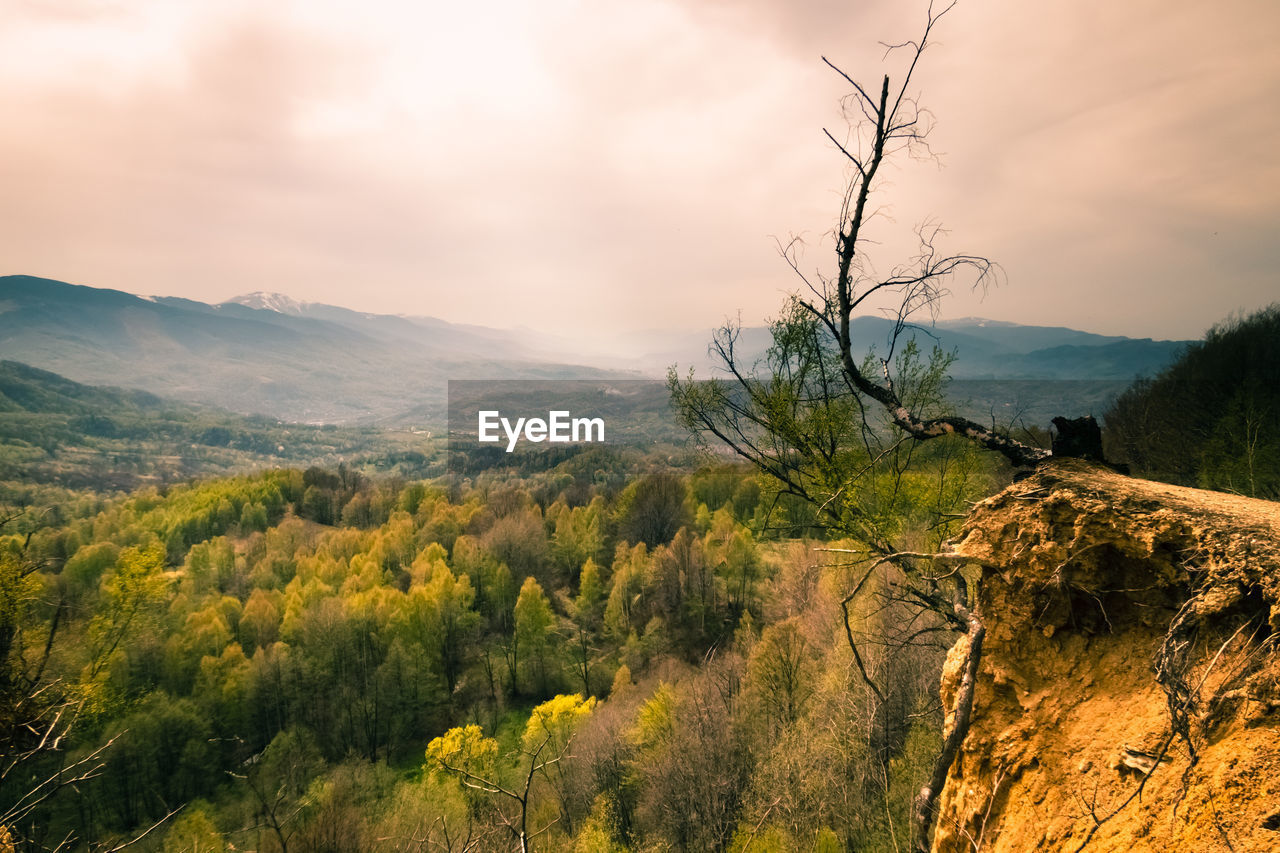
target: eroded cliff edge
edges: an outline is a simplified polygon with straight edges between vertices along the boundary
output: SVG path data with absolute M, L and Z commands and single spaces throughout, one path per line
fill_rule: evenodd
M 1280 851 L 1280 504 L 1132 479 L 1081 462 L 1057 461 L 974 508 L 954 551 L 973 561 L 967 571 L 980 572 L 977 600 L 987 631 L 975 694 L 972 724 L 941 795 L 933 849 L 937 852 L 1054 850 Z M 964 641 L 951 652 L 943 678 L 944 701 L 950 708 L 965 654 Z

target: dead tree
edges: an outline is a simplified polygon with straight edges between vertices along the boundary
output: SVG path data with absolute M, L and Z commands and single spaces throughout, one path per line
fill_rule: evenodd
M 824 130 L 845 161 L 850 175 L 835 228 L 835 271 L 808 273 L 801 267 L 798 239 L 780 248 L 784 259 L 804 285 L 771 328 L 773 344 L 759 363 L 747 364 L 738 349 L 738 325 L 722 327 L 711 346 L 727 378 L 700 382 L 668 372 L 673 402 L 685 425 L 702 439 L 718 439 L 777 483 L 779 495 L 813 507 L 813 525 L 850 534 L 865 545 L 869 574 L 890 561 L 904 571 L 895 596 L 935 615 L 941 625 L 967 637 L 967 656 L 949 730 L 930 778 L 911 809 L 915 849 L 928 849 L 937 796 L 967 731 L 985 628 L 969 583 L 956 567 L 950 573 L 930 571 L 939 554 L 903 554 L 892 524 L 885 523 L 884 502 L 859 499 L 866 490 L 884 488 L 896 499 L 905 474 L 929 454 L 917 448 L 948 445 L 948 437 L 1000 454 L 1016 467 L 1031 467 L 1053 456 L 1051 451 L 1023 443 L 993 428 L 953 414 L 941 394 L 950 357 L 936 348 L 930 358 L 920 355 L 914 340 L 918 315 L 933 315 L 952 283 L 962 279 L 982 289 L 1002 275 L 999 266 L 979 255 L 941 251 L 942 230 L 932 222 L 916 229 L 918 248 L 912 257 L 879 275 L 868 257 L 868 225 L 878 213 L 872 202 L 883 165 L 893 157 L 932 157 L 927 139 L 933 118 L 914 95 L 916 70 L 939 20 L 954 8 L 954 2 L 939 11 L 931 5 L 919 39 L 886 45 L 886 57 L 904 62 L 896 83 L 886 74 L 877 86 L 866 87 L 824 57 L 823 61 L 853 89 L 843 104 L 850 129 L 843 138 Z M 880 353 L 854 337 L 853 318 L 878 308 L 892 320 L 890 337 Z M 848 603 L 859 593 L 856 587 L 844 601 L 848 641 L 863 676 L 883 702 L 883 695 L 863 664 L 849 619 Z M 938 518 L 955 517 L 956 500 L 949 512 L 939 499 Z
M 911 93 L 914 73 L 936 23 L 955 6 L 954 2 L 935 14 L 931 4 L 920 39 L 887 46 L 889 52 L 906 51 L 910 59 L 899 84 L 895 86 L 885 74 L 878 91 L 867 89 L 824 57 L 823 61 L 854 88 L 845 108 L 854 110 L 853 144 L 843 143 L 829 131 L 824 131 L 850 164 L 853 175 L 845 191 L 836 240 L 837 268 L 834 278 L 821 275 L 812 278 L 801 271 L 794 253 L 786 256 L 811 295 L 799 301 L 837 342 L 844 377 L 854 391 L 886 409 L 896 426 L 918 441 L 958 434 L 1000 454 L 1017 466 L 1033 465 L 1051 456 L 1048 451 L 1021 443 L 982 424 L 955 416 L 927 417 L 912 409 L 897 391 L 891 371 L 893 351 L 901 334 L 920 311 L 934 311 L 951 281 L 965 272 L 974 275 L 974 287 L 985 287 L 1000 271 L 989 259 L 977 255 L 940 253 L 935 245 L 941 231 L 935 224 L 918 227 L 919 251 L 915 257 L 895 267 L 887 277 L 877 278 L 865 257 L 866 227 L 873 215 L 868 205 L 875 181 L 886 159 L 901 152 L 911 156 L 927 155 L 931 117 Z M 888 353 L 879 359 L 882 377 L 876 378 L 860 365 L 861 356 L 850 331 L 853 313 L 873 306 L 870 300 L 889 294 L 894 302 L 895 326 Z

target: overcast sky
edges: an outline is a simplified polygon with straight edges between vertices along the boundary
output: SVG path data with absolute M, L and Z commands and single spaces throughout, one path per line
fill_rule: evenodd
M 0 30 L 0 269 L 145 294 L 178 295 L 213 302 L 258 289 L 375 312 L 422 314 L 498 327 L 525 326 L 572 336 L 579 329 L 701 328 L 738 312 L 751 324 L 774 314 L 795 282 L 776 254 L 774 238 L 805 237 L 805 268 L 828 269 L 844 165 L 821 129 L 845 133 L 838 102 L 845 89 L 820 56 L 870 84 L 899 69 L 878 44 L 917 36 L 927 4 L 902 0 L 490 0 L 486 3 L 325 0 L 0 0 L 6 24 Z M 918 75 L 921 100 L 937 117 L 932 142 L 942 164 L 901 161 L 877 189 L 887 215 L 876 224 L 886 266 L 901 243 L 893 232 L 934 216 L 950 230 L 947 248 L 985 254 L 1003 264 L 1008 282 L 981 300 L 958 289 L 943 314 L 973 316 L 1157 338 L 1197 337 L 1215 320 L 1280 298 L 1280 5 L 1272 1 L 963 0 L 941 23 Z

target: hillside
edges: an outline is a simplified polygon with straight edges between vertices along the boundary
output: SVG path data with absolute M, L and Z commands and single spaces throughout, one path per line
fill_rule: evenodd
M 1280 504 L 1132 479 L 1074 462 L 1058 462 L 981 504 L 970 515 L 955 551 L 982 566 L 978 606 L 988 624 L 971 728 L 942 794 L 936 853 L 982 850 L 1125 851 L 1135 850 L 1272 851 L 1280 847 L 1280 659 L 1274 640 L 1280 625 Z M 953 649 L 943 680 L 944 700 L 954 695 L 964 649 Z M 1171 707 L 1186 726 L 1171 727 Z
M 196 408 L 175 403 L 145 392 L 114 388 L 82 385 L 51 372 L 38 369 L 16 361 L 0 361 L 0 412 L 7 413 L 15 412 L 77 415 L 104 414 L 103 409 L 132 414 L 152 413 L 168 410 L 194 412 Z
M 347 464 L 379 471 L 424 474 L 436 448 L 426 435 L 374 428 L 313 426 L 283 423 L 264 417 L 248 417 L 209 407 L 175 401 L 134 390 L 84 385 L 50 372 L 12 361 L 0 361 L 0 479 L 112 490 L 182 480 L 196 475 L 223 474 L 283 465 Z

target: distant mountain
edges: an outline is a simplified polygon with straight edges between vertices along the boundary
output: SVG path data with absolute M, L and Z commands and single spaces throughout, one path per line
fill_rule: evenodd
M 379 315 L 263 292 L 247 294 L 217 305 L 173 297 L 145 297 L 27 276 L 0 277 L 0 357 L 24 362 L 84 383 L 120 386 L 245 413 L 259 413 L 292 422 L 438 424 L 444 420 L 446 379 L 609 378 L 663 375 L 671 364 L 705 378 L 720 375 L 708 354 L 711 332 L 659 331 L 616 335 L 588 354 L 574 344 L 526 330 L 501 330 L 425 317 Z M 1099 399 L 1081 383 L 1120 383 L 1157 372 L 1177 355 L 1186 342 L 1104 336 L 1060 327 L 1037 327 L 968 318 L 911 329 L 906 335 L 927 352 L 935 345 L 958 355 L 951 372 L 954 379 L 1064 381 L 1061 410 L 1070 413 Z M 885 352 L 894 324 L 878 316 L 854 319 L 854 339 Z M 762 356 L 771 341 L 767 327 L 746 327 L 740 333 L 736 349 L 746 365 Z M 999 392 L 984 384 L 974 403 L 983 406 Z M 1054 397 L 1037 394 L 1036 413 Z
M 280 293 L 257 292 L 239 296 L 212 307 L 228 315 L 262 319 L 272 313 L 288 318 L 304 318 L 338 325 L 349 330 L 384 341 L 393 340 L 451 355 L 525 361 L 562 361 L 551 348 L 527 330 L 502 330 L 472 325 L 451 323 L 437 318 L 365 313 L 321 303 L 299 301 Z
M 0 358 L 10 358 L 52 371 L 79 382 L 137 388 L 170 397 L 299 422 L 371 422 L 423 406 L 443 419 L 446 378 L 592 378 L 609 374 L 604 371 L 540 358 L 516 336 L 510 338 L 497 330 L 451 324 L 440 320 L 363 314 L 338 307 L 281 300 L 261 295 L 217 305 L 173 297 L 143 298 L 119 291 L 79 286 L 30 276 L 0 276 Z
M 983 339 L 1008 350 L 1025 353 L 1041 349 L 1067 345 L 1094 346 L 1123 342 L 1132 339 L 1122 336 L 1104 336 L 1063 327 L 1031 326 L 979 318 L 959 318 L 961 319 L 939 321 L 936 325 L 937 329 Z
M 224 305 L 237 304 L 251 309 L 274 311 L 278 313 L 301 316 L 311 303 L 299 301 L 284 294 L 258 291 L 239 296 L 227 301 Z
M 909 328 L 897 345 L 913 339 L 922 352 L 929 353 L 935 346 L 957 355 L 950 376 L 959 380 L 1130 380 L 1155 373 L 1173 361 L 1189 341 L 1163 341 L 1099 335 L 1061 327 L 1029 326 L 971 318 Z M 700 374 L 714 373 L 719 362 L 708 354 L 709 333 L 704 339 L 693 336 L 669 339 L 665 350 L 648 353 L 632 363 L 644 370 L 655 370 L 661 365 L 677 364 L 682 371 L 691 366 Z M 887 352 L 895 324 L 884 318 L 863 316 L 852 320 L 852 338 L 881 353 Z M 772 339 L 766 327 L 746 327 L 741 329 L 735 350 L 746 365 L 763 356 Z

